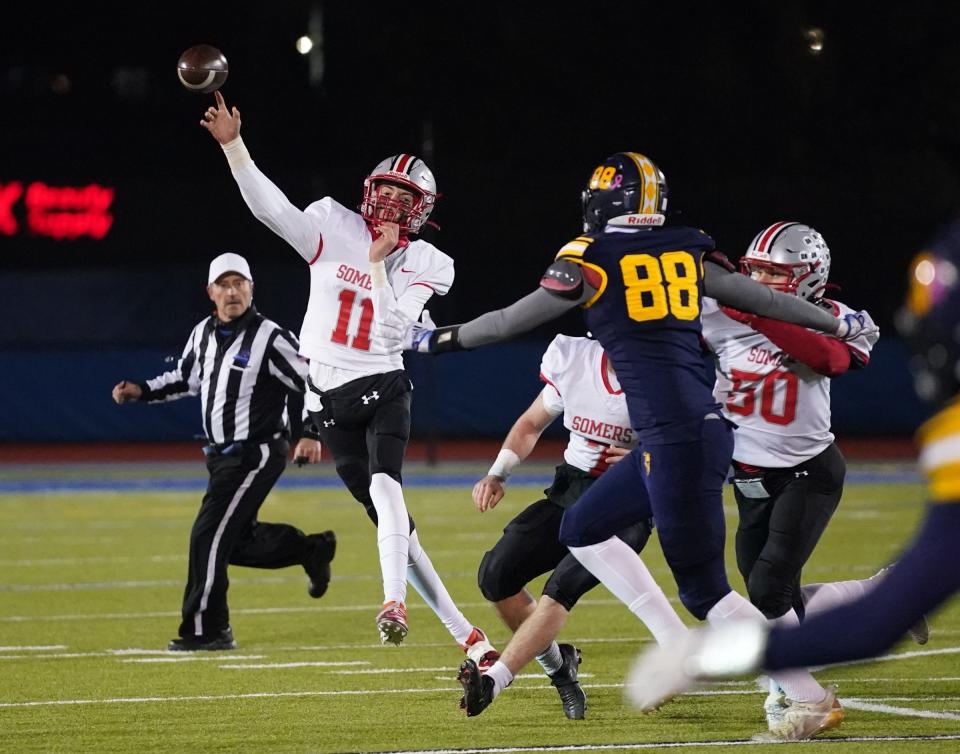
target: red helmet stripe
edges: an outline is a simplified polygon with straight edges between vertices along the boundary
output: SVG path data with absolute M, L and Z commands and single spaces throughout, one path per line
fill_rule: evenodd
M 397 162 L 394 167 L 394 171 L 404 173 L 406 173 L 411 165 L 412 156 L 407 154 L 401 154 L 398 158 Z
M 781 221 L 770 226 L 762 235 L 757 245 L 757 251 L 765 253 L 767 244 L 771 241 L 772 237 L 779 231 L 788 226 L 796 223 Z

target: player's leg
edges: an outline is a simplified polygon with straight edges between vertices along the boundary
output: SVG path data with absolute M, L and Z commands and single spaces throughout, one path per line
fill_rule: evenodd
M 749 582 L 750 574 L 766 543 L 769 531 L 769 519 L 772 508 L 773 500 L 762 487 L 762 477 L 755 473 L 745 473 L 735 466 L 734 475 L 734 494 L 738 510 L 738 523 L 735 538 L 735 550 L 738 569 L 746 586 Z
M 845 460 L 836 445 L 831 445 L 818 456 L 792 469 L 776 473 L 773 486 L 767 539 L 748 576 L 747 587 L 751 601 L 770 619 L 778 618 L 792 611 L 802 569 L 822 536 L 841 498 L 845 471 Z
M 772 669 L 838 662 L 875 656 L 896 643 L 916 620 L 932 611 L 960 589 L 960 549 L 955 545 L 960 539 L 960 503 L 932 504 L 917 537 L 877 586 L 858 599 L 822 613 L 809 615 L 803 624 L 793 629 L 775 630 L 770 633 L 764 665 Z
M 250 524 L 285 465 L 285 456 L 270 452 L 268 443 L 244 449 L 239 456 L 213 456 L 208 461 L 210 481 L 191 532 L 188 582 L 185 589 L 179 633 L 181 637 L 208 642 L 225 635 L 229 628 L 227 565 L 236 542 Z M 174 649 L 191 648 L 171 645 Z
M 504 655 L 486 671 L 494 682 L 491 694 L 480 699 L 485 706 L 512 682 L 513 676 L 535 656 L 549 675 L 556 675 L 568 660 L 572 662 L 577 657 L 566 658 L 554 639 L 566 619 L 567 609 L 547 596 L 539 603 L 524 589 L 527 583 L 538 576 L 551 570 L 566 557 L 572 559 L 567 548 L 557 540 L 564 509 L 547 499 L 542 499 L 526 508 L 505 527 L 503 536 L 484 556 L 478 572 L 478 580 L 481 591 L 494 605 L 503 620 L 515 633 L 508 646 L 510 653 L 504 663 Z M 480 708 L 468 709 L 468 714 L 479 714 Z M 570 646 L 567 655 L 577 655 L 576 650 Z M 573 670 L 573 683 L 577 679 Z
M 691 613 L 714 624 L 727 624 L 745 620 L 763 622 L 763 614 L 741 595 L 732 590 L 727 580 L 723 558 L 725 534 L 722 493 L 733 445 L 732 430 L 727 422 L 717 417 L 703 420 L 700 441 L 650 446 L 649 466 L 645 466 L 644 480 L 648 486 L 658 533 L 665 557 L 676 579 L 681 600 Z M 790 698 L 802 702 L 821 701 L 827 692 L 805 671 L 787 671 L 776 674 L 775 679 Z
M 533 579 L 552 570 L 570 552 L 557 540 L 563 509 L 548 500 L 544 499 L 530 505 L 510 521 L 504 529 L 501 537 L 483 557 L 478 570 L 478 584 L 481 592 L 487 600 L 491 601 L 504 623 L 514 632 L 534 612 L 537 602 L 524 587 Z
M 615 533 L 651 518 L 651 502 L 643 482 L 643 454 L 635 450 L 603 474 L 564 515 L 561 525 L 560 541 L 568 546 L 574 557 L 652 630 L 660 641 L 669 640 L 672 634 L 685 631 L 685 627 L 674 611 L 672 620 L 663 607 L 668 601 L 645 565 L 630 546 Z

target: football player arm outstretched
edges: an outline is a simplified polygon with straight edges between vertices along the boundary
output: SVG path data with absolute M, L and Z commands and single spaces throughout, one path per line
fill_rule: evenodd
M 316 257 L 320 235 L 319 219 L 293 205 L 281 190 L 261 172 L 253 162 L 240 136 L 241 118 L 239 110 L 235 107 L 229 110 L 221 93 L 217 91 L 215 95 L 217 105 L 207 109 L 200 123 L 222 147 L 234 178 L 239 186 L 241 194 L 254 216 L 291 245 L 308 263 Z
M 834 316 L 823 309 L 799 297 L 774 290 L 745 276 L 734 272 L 708 259 L 704 266 L 704 293 L 720 303 L 742 311 L 814 329 L 837 337 L 842 340 L 850 340 L 862 334 L 875 334 L 878 329 L 865 311 L 847 315 L 841 318 Z
M 151 403 L 171 401 L 184 397 L 198 395 L 200 391 L 200 378 L 199 365 L 194 349 L 196 341 L 203 329 L 204 323 L 196 325 L 187 342 L 176 368 L 158 376 L 140 383 L 124 380 L 116 384 L 112 390 L 112 399 L 119 404 L 140 401 Z
M 531 404 L 515 422 L 504 441 L 498 456 L 485 477 L 478 481 L 473 488 L 472 496 L 477 510 L 481 513 L 496 506 L 505 495 L 505 483 L 515 467 L 529 456 L 543 432 L 562 412 L 548 409 L 541 391 Z M 544 391 L 553 389 L 547 386 Z
M 563 258 L 553 263 L 541 280 L 541 287 L 507 307 L 481 315 L 467 323 L 431 330 L 421 329 L 413 335 L 412 349 L 424 352 L 438 353 L 450 350 L 470 349 L 508 339 L 558 317 L 567 311 L 589 301 L 599 290 L 583 273 L 580 265 Z M 838 318 L 802 299 L 773 290 L 742 275 L 736 274 L 709 260 L 704 265 L 704 292 L 724 304 L 746 311 L 808 327 L 848 340 L 866 331 L 875 331 L 876 327 L 865 312 Z
M 845 373 L 851 368 L 858 368 L 866 365 L 868 357 L 859 351 L 851 344 L 845 343 L 834 338 L 814 332 L 801 326 L 748 313 L 724 306 L 722 310 L 728 317 L 746 325 L 765 337 L 793 360 L 807 366 L 815 372 L 826 377 L 836 377 Z M 877 339 L 875 335 L 870 338 L 871 345 Z

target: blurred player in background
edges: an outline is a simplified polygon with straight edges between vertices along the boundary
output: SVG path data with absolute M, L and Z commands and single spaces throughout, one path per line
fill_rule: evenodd
M 560 537 L 579 561 L 628 606 L 646 598 L 646 576 L 634 551 L 614 534 L 653 515 L 664 554 L 677 582 L 681 601 L 696 618 L 720 622 L 763 619 L 761 612 L 729 587 L 723 557 L 725 531 L 721 492 L 733 450 L 732 429 L 714 398 L 701 355 L 701 304 L 704 294 L 744 311 L 794 322 L 850 341 L 875 328 L 866 312 L 837 317 L 802 299 L 773 290 L 734 271 L 705 232 L 693 228 L 666 225 L 667 185 L 661 170 L 643 154 L 628 152 L 612 155 L 595 169 L 583 194 L 584 234 L 562 247 L 537 290 L 504 309 L 490 312 L 466 324 L 436 329 L 412 327 L 411 346 L 434 353 L 479 346 L 517 335 L 580 305 L 587 325 L 609 356 L 626 395 L 632 426 L 639 436 L 640 448 L 605 474 L 564 514 Z M 790 698 L 833 707 L 833 696 L 805 673 L 793 672 L 777 676 Z M 484 694 L 484 685 L 503 682 L 464 663 L 461 674 L 468 696 Z
M 491 671 L 511 679 L 535 657 L 559 693 L 567 718 L 584 719 L 587 699 L 577 679 L 581 651 L 570 644 L 558 644 L 555 640 L 579 598 L 599 583 L 558 540 L 562 515 L 610 466 L 622 460 L 637 443 L 629 422 L 626 400 L 609 359 L 594 339 L 557 335 L 542 357 L 540 377 L 547 384 L 511 429 L 490 472 L 473 487 L 473 500 L 480 513 L 494 508 L 505 496 L 505 484 L 513 469 L 531 453 L 544 430 L 560 415 L 570 435 L 562 464 L 557 466 L 554 481 L 541 498 L 509 521 L 501 538 L 481 561 L 478 580 L 484 596 L 492 602 L 505 623 L 515 633 Z M 677 632 L 685 630 L 684 624 L 649 574 L 648 599 L 633 609 L 660 642 Z M 635 552 L 640 553 L 650 536 L 653 521 L 646 519 L 616 533 Z M 464 704 L 468 717 L 478 714 L 493 701 L 494 685 L 487 686 L 488 694 Z M 525 588 L 527 582 L 553 569 L 538 603 Z
M 877 334 L 865 334 L 847 343 L 789 323 L 718 306 L 715 300 L 706 298 L 702 309 L 703 339 L 716 358 L 717 380 L 714 393 L 726 417 L 734 422 L 733 483 L 739 514 L 736 542 L 737 562 L 752 603 L 769 619 L 780 625 L 797 625 L 803 616 L 803 594 L 800 587 L 801 573 L 841 499 L 846 463 L 831 434 L 830 379 L 866 365 Z M 811 302 L 838 317 L 853 313 L 847 305 L 824 298 L 831 264 L 830 250 L 820 233 L 798 222 L 777 222 L 758 233 L 741 262 L 741 270 L 759 283 Z M 777 736 L 790 701 L 774 681 L 765 705 L 769 729 Z M 834 728 L 843 717 L 839 705 L 825 723 Z
M 310 267 L 310 298 L 300 334 L 300 353 L 310 359 L 308 408 L 322 440 L 333 455 L 339 476 L 376 525 L 385 602 L 375 621 L 383 643 L 401 644 L 408 631 L 405 601 L 408 578 L 464 651 L 483 665 L 497 655 L 481 630 L 473 626 L 457 608 L 424 550 L 407 510 L 401 486 L 402 463 L 409 435 L 411 384 L 404 370 L 400 344 L 381 335 L 379 325 L 416 321 L 432 294 L 445 295 L 454 278 L 453 260 L 429 243 L 415 237 L 426 224 L 438 195 L 433 175 L 421 159 L 404 153 L 382 161 L 366 179 L 359 214 L 326 197 L 300 211 L 254 164 L 240 136 L 240 112 L 228 109 L 218 90 L 215 107 L 208 108 L 201 123 L 223 149 L 245 202 L 257 218 L 291 245 Z
M 297 338 L 258 312 L 253 305 L 253 280 L 247 261 L 239 254 L 225 253 L 210 262 L 207 293 L 216 306 L 214 314 L 195 325 L 176 369 L 144 382 L 121 381 L 111 391 L 116 403 L 135 401 L 158 403 L 200 394 L 204 428 L 209 444 L 204 448 L 210 480 L 191 532 L 188 579 L 184 594 L 179 638 L 170 642 L 168 649 L 178 651 L 235 649 L 227 604 L 228 564 L 271 569 L 301 564 L 310 578 L 309 595 L 320 598 L 327 588 L 337 541 L 332 531 L 309 535 L 288 524 L 257 522 L 257 512 L 287 464 L 290 413 L 300 413 L 307 376 L 307 363 L 297 355 Z M 320 446 L 309 427 L 295 449 L 294 457 L 310 463 L 320 460 Z
M 927 476 L 930 504 L 913 540 L 884 578 L 861 598 L 807 618 L 800 626 L 789 627 L 749 624 L 738 626 L 714 626 L 687 634 L 673 646 L 645 651 L 629 673 L 627 693 L 633 703 L 643 709 L 655 708 L 696 681 L 728 677 L 764 669 L 769 671 L 873 657 L 890 648 L 917 621 L 960 591 L 960 440 L 960 305 L 960 221 L 955 221 L 941 233 L 928 250 L 916 256 L 910 266 L 908 301 L 898 317 L 898 327 L 914 351 L 915 386 L 920 397 L 943 406 L 939 412 L 919 429 L 920 465 Z M 818 710 L 809 710 L 810 717 L 817 718 Z

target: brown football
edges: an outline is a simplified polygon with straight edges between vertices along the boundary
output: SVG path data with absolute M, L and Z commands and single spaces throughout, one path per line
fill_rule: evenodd
M 220 88 L 226 80 L 229 72 L 227 60 L 220 50 L 210 45 L 203 44 L 192 47 L 183 52 L 178 61 L 177 68 L 178 78 L 185 88 L 195 93 L 210 93 Z

